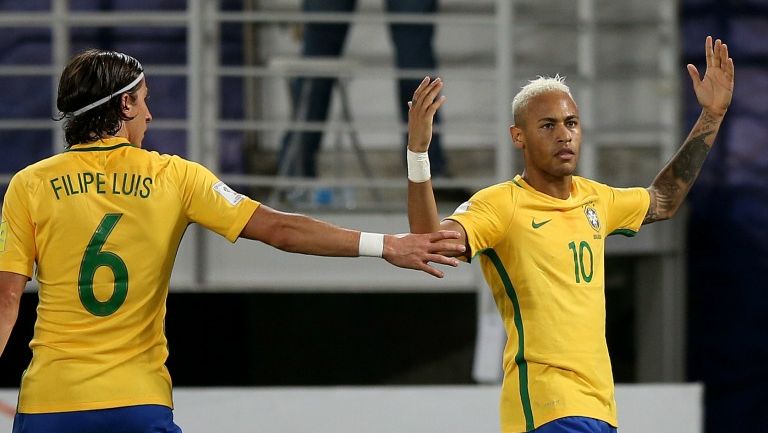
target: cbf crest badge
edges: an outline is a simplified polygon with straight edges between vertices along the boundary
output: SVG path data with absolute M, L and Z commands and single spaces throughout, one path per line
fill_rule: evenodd
M 590 205 L 586 205 L 584 211 L 587 219 L 590 225 L 595 231 L 599 232 L 600 228 L 600 221 L 596 209 Z

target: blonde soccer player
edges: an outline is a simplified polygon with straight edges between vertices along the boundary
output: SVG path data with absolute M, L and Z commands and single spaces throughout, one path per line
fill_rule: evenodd
M 512 140 L 524 156 L 524 171 L 511 180 L 480 190 L 441 223 L 438 217 L 430 180 L 427 152 L 430 142 L 433 116 L 446 99 L 438 96 L 443 82 L 426 78 L 414 93 L 409 115 L 408 212 L 411 232 L 424 233 L 442 229 L 460 232 L 460 238 L 451 241 L 467 246 L 463 259 L 478 257 L 501 314 L 508 338 L 503 358 L 504 375 L 500 407 L 501 431 L 505 433 L 529 432 L 546 433 L 615 433 L 617 420 L 613 378 L 605 336 L 604 259 L 605 238 L 612 234 L 634 235 L 644 224 L 671 218 L 683 202 L 713 143 L 733 96 L 734 66 L 725 44 L 708 36 L 705 43 L 706 69 L 703 79 L 694 65 L 687 66 L 702 113 L 681 147 L 648 188 L 615 188 L 575 175 L 583 135 L 577 106 L 562 78 L 539 78 L 524 86 L 512 101 L 514 124 L 509 128 Z
M 13 433 L 156 433 L 181 431 L 173 420 L 171 378 L 164 364 L 169 352 L 163 328 L 170 275 L 181 238 L 188 225 L 196 222 L 233 242 L 240 237 L 261 241 L 288 252 L 329 256 L 379 256 L 396 266 L 420 270 L 439 277 L 443 274 L 429 262 L 456 265 L 455 259 L 440 254 L 461 252 L 465 247 L 445 242 L 459 233 L 443 231 L 431 234 L 394 236 L 344 229 L 301 215 L 278 212 L 234 191 L 200 164 L 140 148 L 152 116 L 147 103 L 149 88 L 141 63 L 126 54 L 90 49 L 74 57 L 63 71 L 59 84 L 57 106 L 63 114 L 67 144 L 65 152 L 28 166 L 13 176 L 3 202 L 0 236 L 0 354 L 4 349 L 18 313 L 19 299 L 35 265 L 40 294 L 30 364 L 22 378 Z

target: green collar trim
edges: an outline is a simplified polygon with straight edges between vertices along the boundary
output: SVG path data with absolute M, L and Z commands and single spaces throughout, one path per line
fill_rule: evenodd
M 65 150 L 65 152 L 77 152 L 100 151 L 106 151 L 115 149 L 128 146 L 129 147 L 135 147 L 129 143 L 121 143 L 116 145 L 110 146 L 100 146 L 80 148 L 76 148 L 74 149 L 70 148 Z

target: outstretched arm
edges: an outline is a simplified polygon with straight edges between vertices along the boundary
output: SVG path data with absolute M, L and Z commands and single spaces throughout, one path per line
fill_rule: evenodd
M 280 212 L 262 204 L 255 210 L 239 237 L 260 241 L 279 249 L 289 252 L 322 256 L 355 257 L 363 254 L 366 241 L 361 242 L 361 232 L 338 227 L 304 215 Z M 383 245 L 379 243 L 379 250 L 370 254 L 379 255 L 395 266 L 423 271 L 439 278 L 443 277 L 443 272 L 429 265 L 429 262 L 457 266 L 457 260 L 444 256 L 448 253 L 459 253 L 463 251 L 463 245 L 452 244 L 447 240 L 459 237 L 457 232 L 441 231 L 436 233 L 397 235 L 383 235 Z M 381 234 L 368 237 L 376 238 L 381 239 Z
M 432 137 L 433 121 L 435 113 L 445 103 L 445 96 L 438 96 L 443 84 L 440 78 L 432 80 L 427 76 L 418 87 L 409 103 L 408 156 L 409 174 L 407 206 L 410 229 L 412 233 L 427 233 L 439 230 L 448 230 L 457 232 L 460 236 L 445 241 L 467 247 L 460 252 L 446 250 L 445 254 L 454 256 L 463 255 L 468 257 L 470 253 L 466 243 L 466 233 L 463 227 L 455 221 L 447 220 L 440 222 L 429 173 L 427 154 Z
M 668 219 L 675 215 L 697 177 L 714 141 L 732 98 L 734 83 L 734 62 L 728 55 L 727 46 L 718 39 L 713 43 L 712 37 L 708 36 L 705 43 L 706 57 L 706 70 L 703 79 L 694 65 L 687 65 L 697 99 L 702 108 L 702 112 L 682 146 L 656 177 L 648 190 L 650 194 L 650 206 L 642 224 Z
M 20 299 L 28 278 L 27 276 L 5 271 L 0 271 L 0 355 L 2 355 L 10 336 L 18 315 L 19 305 Z

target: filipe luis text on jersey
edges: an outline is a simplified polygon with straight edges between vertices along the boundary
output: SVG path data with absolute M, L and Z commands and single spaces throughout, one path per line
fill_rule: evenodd
M 67 174 L 50 179 L 49 182 L 57 200 L 63 197 L 71 196 L 83 193 L 89 193 L 123 195 L 144 198 L 148 198 L 152 192 L 153 179 L 136 173 L 114 173 L 109 174 L 98 172 L 82 172 L 73 174 Z

